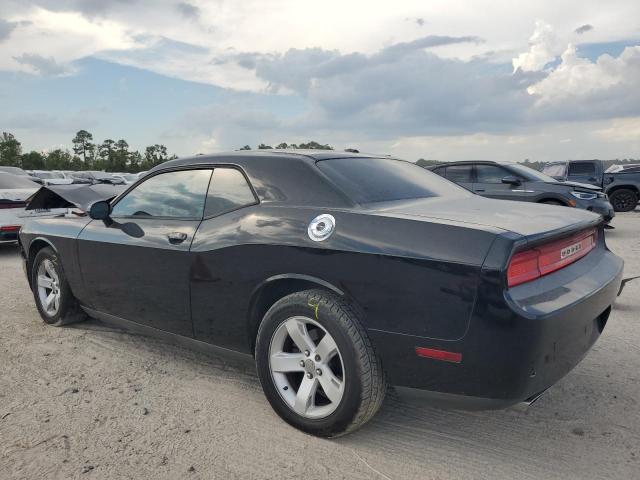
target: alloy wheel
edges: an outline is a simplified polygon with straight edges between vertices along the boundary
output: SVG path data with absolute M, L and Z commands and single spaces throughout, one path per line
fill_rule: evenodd
M 287 319 L 279 325 L 272 337 L 269 350 L 269 368 L 277 390 L 284 401 L 292 410 L 303 417 L 315 419 L 327 417 L 337 409 L 344 395 L 345 373 L 342 357 L 335 341 L 325 328 L 313 319 L 302 316 L 295 316 Z
M 52 317 L 56 315 L 60 307 L 61 293 L 60 288 L 59 277 L 51 260 L 47 258 L 40 263 L 37 274 L 37 284 L 39 300 L 43 310 L 48 316 Z

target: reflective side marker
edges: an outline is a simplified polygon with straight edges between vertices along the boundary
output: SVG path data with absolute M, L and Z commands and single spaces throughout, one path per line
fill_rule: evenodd
M 416 354 L 421 357 L 434 359 L 454 363 L 461 363 L 462 359 L 462 354 L 460 353 L 446 351 L 423 347 L 415 347 Z

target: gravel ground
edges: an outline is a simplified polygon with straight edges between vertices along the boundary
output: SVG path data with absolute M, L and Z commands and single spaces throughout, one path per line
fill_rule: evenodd
M 310 437 L 289 427 L 273 413 L 261 391 L 254 370 L 150 338 L 128 334 L 93 321 L 66 328 L 46 327 L 38 317 L 15 248 L 0 249 L 0 478 L 42 479 L 47 478 L 300 478 L 464 478 L 487 479 L 505 478 L 622 479 L 638 478 L 640 467 L 640 281 L 630 283 L 616 304 L 604 333 L 585 360 L 527 411 L 457 412 L 404 403 L 391 395 L 373 422 L 351 435 L 332 441 Z M 626 274 L 640 273 L 640 210 L 615 217 L 616 229 L 606 232 L 609 246 L 626 260 Z

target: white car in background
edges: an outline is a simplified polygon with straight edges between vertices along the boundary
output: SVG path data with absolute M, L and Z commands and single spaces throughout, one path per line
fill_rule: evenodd
M 73 178 L 68 178 L 61 172 L 56 171 L 52 171 L 34 170 L 33 175 L 41 179 L 42 179 L 44 185 L 69 185 L 73 183 Z
M 0 244 L 9 243 L 15 243 L 17 240 L 19 229 L 27 219 L 35 217 L 41 217 L 65 214 L 68 210 L 67 208 L 53 209 L 29 210 L 25 210 L 28 203 L 28 199 L 40 189 L 40 185 L 30 180 L 25 176 L 19 176 L 3 172 L 0 172 Z
M 122 180 L 123 184 L 128 185 L 132 184 L 139 179 L 137 174 L 125 173 L 115 173 L 111 175 L 114 178 Z

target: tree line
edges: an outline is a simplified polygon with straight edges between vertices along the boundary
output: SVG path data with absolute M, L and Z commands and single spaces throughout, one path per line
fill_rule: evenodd
M 12 133 L 3 132 L 0 138 L 0 165 L 20 167 L 26 170 L 97 170 L 111 172 L 127 172 L 134 173 L 147 170 L 163 162 L 177 157 L 168 153 L 166 146 L 159 144 L 147 146 L 143 153 L 136 150 L 130 150 L 129 145 L 125 139 L 116 140 L 107 139 L 100 143 L 94 143 L 92 134 L 85 130 L 79 130 L 72 140 L 72 150 L 59 148 L 46 152 L 31 151 L 23 153 L 21 144 Z
M 92 134 L 85 130 L 79 130 L 72 140 L 72 150 L 60 148 L 45 152 L 39 152 L 34 150 L 23 152 L 22 145 L 12 133 L 3 132 L 0 138 L 0 165 L 20 167 L 25 170 L 95 170 L 111 172 L 126 172 L 135 173 L 148 170 L 161 163 L 179 157 L 168 154 L 167 147 L 161 144 L 156 144 L 146 147 L 143 153 L 136 150 L 131 150 L 127 141 L 123 139 L 117 140 L 107 139 L 100 143 L 95 143 Z M 308 143 L 290 144 L 284 142 L 273 147 L 261 142 L 256 149 L 309 149 L 334 150 L 329 144 L 321 144 L 315 141 L 309 141 Z M 238 150 L 251 150 L 251 146 L 245 145 Z

